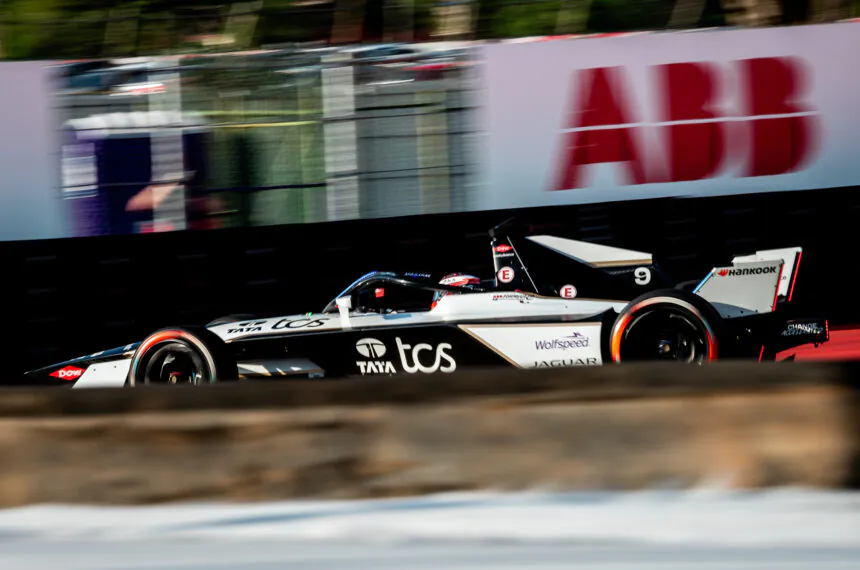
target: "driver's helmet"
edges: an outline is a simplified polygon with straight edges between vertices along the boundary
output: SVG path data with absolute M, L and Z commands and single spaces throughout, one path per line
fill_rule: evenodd
M 461 287 L 467 287 L 473 285 L 480 285 L 480 280 L 478 277 L 471 275 L 459 273 L 452 273 L 442 278 L 438 284 L 443 285 Z M 431 309 L 434 308 L 440 299 L 453 293 L 445 291 L 438 291 L 434 293 Z

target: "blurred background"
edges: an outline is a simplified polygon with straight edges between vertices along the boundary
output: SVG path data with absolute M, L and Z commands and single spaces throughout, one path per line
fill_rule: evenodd
M 467 211 L 475 184 L 475 81 L 471 48 L 476 42 L 543 40 L 609 34 L 720 27 L 774 26 L 838 21 L 860 16 L 860 0 L 785 1 L 655 0 L 466 0 L 442 1 L 278 0 L 235 2 L 0 0 L 0 58 L 51 62 L 55 119 L 62 128 L 61 185 L 70 227 L 63 235 L 78 236 L 240 227 Z
M 860 384 L 857 366 L 812 367 L 688 368 L 684 375 L 606 367 L 533 387 L 489 373 L 473 383 L 375 384 L 364 401 L 349 385 L 259 386 L 243 391 L 100 394 L 16 392 L 21 372 L 143 339 L 164 325 L 205 323 L 228 314 L 285 315 L 319 310 L 356 277 L 374 269 L 494 275 L 486 230 L 520 214 L 540 233 L 649 252 L 677 282 L 696 279 L 738 254 L 802 244 L 804 257 L 793 308 L 801 316 L 828 317 L 834 340 L 827 360 L 858 360 L 860 306 L 847 258 L 860 214 L 857 40 L 856 24 L 807 25 L 860 20 L 860 0 L 272 0 L 239 2 L 143 0 L 0 0 L 0 295 L 4 298 L 0 416 L 0 569 L 280 569 L 290 560 L 304 567 L 432 568 L 571 568 L 665 570 L 669 568 L 860 569 L 858 498 L 860 475 L 860 399 L 846 389 Z M 549 192 L 543 182 L 562 161 L 542 160 L 562 139 L 570 72 L 628 64 L 635 101 L 661 122 L 712 123 L 711 117 L 669 122 L 658 118 L 679 91 L 720 107 L 720 117 L 733 122 L 736 100 L 751 93 L 766 104 L 739 118 L 778 127 L 746 145 L 725 137 L 736 163 L 662 184 L 599 183 L 571 192 Z M 750 58 L 779 63 L 775 81 L 734 82 L 713 101 L 695 89 Z M 703 72 L 674 92 L 653 92 L 647 69 L 680 61 Z M 685 148 L 722 153 L 706 128 L 694 123 Z M 658 167 L 675 159 L 673 146 L 646 145 Z M 808 133 L 819 142 L 812 160 L 795 169 Z M 495 490 L 562 489 L 583 493 L 502 495 Z M 742 160 L 773 167 L 762 174 L 743 174 Z M 820 360 L 825 350 L 810 347 L 798 360 Z M 486 154 L 493 154 L 493 178 L 481 175 Z M 57 503 L 111 504 L 110 509 L 74 508 Z M 362 504 L 311 499 L 377 498 Z M 482 106 L 493 110 L 490 130 L 480 118 Z M 190 506 L 175 503 L 212 500 L 234 503 Z M 625 121 L 605 120 L 597 126 L 617 128 Z M 491 89 L 480 83 L 499 69 Z M 809 94 L 789 88 L 806 81 Z
M 725 26 L 762 26 L 830 22 L 860 15 L 860 3 L 856 0 L 483 0 L 261 0 L 241 2 L 198 0 L 5 0 L 0 3 L 0 34 L 3 58 L 91 58 L 275 47 L 294 42 L 367 43 L 448 40 L 473 40 L 530 36 Z

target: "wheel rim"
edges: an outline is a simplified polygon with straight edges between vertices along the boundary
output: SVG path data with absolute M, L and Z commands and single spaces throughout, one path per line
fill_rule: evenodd
M 141 367 L 143 372 L 140 384 L 151 384 L 176 385 L 182 384 L 197 385 L 205 382 L 208 373 L 205 361 L 197 352 L 187 345 L 178 341 L 167 341 L 156 345 L 152 347 Z
M 662 307 L 658 309 L 646 309 L 633 315 L 623 332 L 621 343 L 621 361 L 657 360 L 664 361 L 676 361 L 688 363 L 700 363 L 709 359 L 710 346 L 708 332 L 699 319 L 682 309 L 673 307 Z

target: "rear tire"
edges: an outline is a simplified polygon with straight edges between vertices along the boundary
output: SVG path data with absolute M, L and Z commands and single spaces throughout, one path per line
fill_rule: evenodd
M 613 362 L 652 361 L 675 361 L 696 364 L 717 360 L 722 326 L 722 319 L 712 305 L 697 295 L 681 290 L 666 289 L 649 292 L 631 301 L 616 318 L 610 337 L 610 357 Z
M 203 328 L 179 327 L 170 327 L 155 332 L 144 340 L 133 355 L 126 384 L 132 387 L 147 385 L 176 385 L 181 384 L 200 385 L 234 381 L 238 380 L 238 371 L 235 361 L 224 343 L 217 335 Z

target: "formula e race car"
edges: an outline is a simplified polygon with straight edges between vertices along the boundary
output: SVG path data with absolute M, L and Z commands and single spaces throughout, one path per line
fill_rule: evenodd
M 287 378 L 336 378 L 371 375 L 448 373 L 470 367 L 511 366 L 524 368 L 563 367 L 656 360 L 702 363 L 729 358 L 773 360 L 778 352 L 805 344 L 829 341 L 827 319 L 789 319 L 785 312 L 791 302 L 802 253 L 801 247 L 769 250 L 733 258 L 729 265 L 715 267 L 699 282 L 672 283 L 654 261 L 651 254 L 553 236 L 518 232 L 507 222 L 489 231 L 495 274 L 488 280 L 459 275 L 440 280 L 428 274 L 373 271 L 358 278 L 319 312 L 283 317 L 228 316 L 199 327 L 169 327 L 154 332 L 142 341 L 27 372 L 27 378 L 80 387 L 161 384 L 205 384 L 246 379 Z

